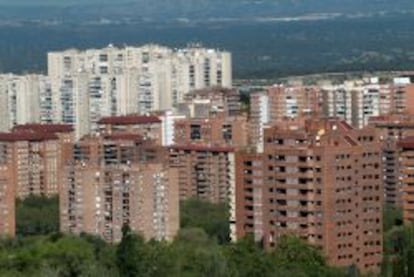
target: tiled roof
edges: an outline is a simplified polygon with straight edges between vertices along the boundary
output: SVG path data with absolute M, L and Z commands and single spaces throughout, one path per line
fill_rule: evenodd
M 0 133 L 0 141 L 6 141 L 10 142 L 19 141 L 40 141 L 53 140 L 57 140 L 58 138 L 55 133 L 49 132 L 43 132 L 23 131 L 13 131 L 15 132 L 5 133 Z
M 226 146 L 213 146 L 209 145 L 193 144 L 189 144 L 185 145 L 173 145 L 169 147 L 169 149 L 178 150 L 182 150 L 199 151 L 218 152 L 234 152 L 234 148 Z
M 119 133 L 115 133 L 104 135 L 104 138 L 110 140 L 127 140 L 138 141 L 142 141 L 143 139 L 141 135 L 132 133 L 126 133 L 123 132 Z
M 47 132 L 54 133 L 61 133 L 72 132 L 74 129 L 72 125 L 64 124 L 27 124 L 23 125 L 18 125 L 13 128 L 13 131 L 27 131 L 42 132 L 49 133 Z
M 129 125 L 142 124 L 146 124 L 161 123 L 161 121 L 159 117 L 150 115 L 151 116 L 141 115 L 128 115 L 124 116 L 121 116 L 105 117 L 99 120 L 98 123 L 100 124 L 121 125 Z

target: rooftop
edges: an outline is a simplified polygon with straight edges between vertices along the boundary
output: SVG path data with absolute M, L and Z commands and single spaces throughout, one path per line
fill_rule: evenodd
M 176 150 L 181 150 L 198 151 L 217 152 L 234 152 L 234 148 L 233 147 L 219 146 L 204 145 L 196 144 L 188 144 L 184 145 L 173 145 L 169 147 L 169 149 Z
M 128 133 L 120 132 L 122 133 L 115 133 L 104 135 L 104 139 L 113 140 L 122 140 L 137 141 L 141 141 L 143 140 L 142 136 L 138 134 Z
M 159 117 L 151 115 L 128 115 L 124 116 L 119 116 L 105 117 L 99 120 L 98 124 L 121 125 L 131 125 L 148 124 L 161 123 L 161 121 Z
M 73 132 L 74 129 L 72 125 L 64 124 L 26 124 L 24 125 L 18 125 L 13 128 L 13 131 L 27 131 L 51 133 L 62 133 Z
M 186 95 L 187 97 L 192 96 L 190 97 L 199 96 L 219 95 L 221 95 L 219 94 L 228 95 L 237 95 L 239 94 L 237 90 L 235 89 L 228 88 L 222 87 L 216 86 L 218 87 L 211 87 L 202 89 L 194 90 L 190 92 Z
M 21 130 L 22 131 L 15 131 L 7 133 L 0 133 L 0 141 L 14 142 L 17 141 L 40 141 L 53 140 L 57 140 L 58 138 L 55 133 L 51 132 L 42 132 L 26 130 L 25 131 Z

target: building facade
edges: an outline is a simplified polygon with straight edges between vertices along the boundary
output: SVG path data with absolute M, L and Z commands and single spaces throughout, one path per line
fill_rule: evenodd
M 227 116 L 237 116 L 241 114 L 240 93 L 235 89 L 219 87 L 212 87 L 193 91 L 192 91 L 184 95 L 184 99 L 177 104 L 177 113 L 192 117 L 208 117 L 214 114 L 221 113 Z
M 382 146 L 382 158 L 383 170 L 385 203 L 390 206 L 401 208 L 402 206 L 402 200 L 403 192 L 402 183 L 400 179 L 400 154 L 398 145 L 400 141 L 408 137 L 414 136 L 414 116 L 407 114 L 396 114 L 387 116 L 372 117 L 369 124 L 375 128 L 378 132 L 383 145 Z
M 59 194 L 59 178 L 64 163 L 67 146 L 71 141 L 73 131 L 72 127 L 67 125 L 32 124 L 30 125 L 22 125 L 16 126 L 12 132 L 6 133 L 0 133 L 0 142 L 5 154 L 3 159 L 8 159 L 8 167 L 3 170 L 9 171 L 8 176 L 10 176 L 8 185 L 14 188 L 16 192 L 16 197 L 20 198 L 24 198 L 30 195 L 42 195 L 51 196 Z
M 263 130 L 264 126 L 275 124 L 289 119 L 293 119 L 315 115 L 325 117 L 342 119 L 352 126 L 358 128 L 362 128 L 369 124 L 370 117 L 375 117 L 392 114 L 413 114 L 414 98 L 414 85 L 410 82 L 409 78 L 395 78 L 391 81 L 382 81 L 376 78 L 347 81 L 337 84 L 314 86 L 290 85 L 276 85 L 266 88 L 264 91 L 251 94 L 250 100 L 251 104 L 250 109 L 251 134 L 250 139 L 251 143 L 256 146 L 261 152 L 263 149 Z
M 214 86 L 227 87 L 232 87 L 231 62 L 231 53 L 211 49 L 207 49 L 197 46 L 176 50 L 156 45 L 145 45 L 141 47 L 132 47 L 118 48 L 111 46 L 101 49 L 92 49 L 81 51 L 72 49 L 60 52 L 52 52 L 48 54 L 48 75 L 50 79 L 54 121 L 76 125 L 77 139 L 96 128 L 96 122 L 102 117 L 130 114 L 143 114 L 154 111 L 170 109 L 182 101 L 185 94 L 193 90 Z
M 261 241 L 268 249 L 276 245 L 280 236 L 294 234 L 322 248 L 330 263 L 337 266 L 349 266 L 355 264 L 363 272 L 379 272 L 382 259 L 382 209 L 383 193 L 381 159 L 381 143 L 373 128 L 356 130 L 343 121 L 314 119 L 304 122 L 304 125 L 292 125 L 266 128 L 264 132 L 264 153 L 250 152 L 241 152 L 236 155 L 236 194 L 235 222 L 232 227 L 232 237 L 239 238 L 251 233 L 257 241 Z
M 27 75 L 0 74 L 0 116 L 2 119 L 0 123 L 0 131 L 5 132 L 9 131 L 15 125 L 31 123 L 52 123 L 50 96 L 51 90 L 48 76 L 31 74 Z
M 399 185 L 401 188 L 401 204 L 403 212 L 403 219 L 405 224 L 412 224 L 414 221 L 414 162 L 413 164 L 414 156 L 414 137 L 410 136 L 403 139 L 399 141 L 398 145 L 399 161 Z
M 248 143 L 248 124 L 246 116 L 241 116 L 229 117 L 221 114 L 212 117 L 198 118 L 189 118 L 176 120 L 174 127 L 174 140 L 176 144 L 196 144 L 216 146 L 220 146 L 245 147 Z
M 60 227 L 62 232 L 68 232 L 77 234 L 84 232 L 96 235 L 109 242 L 119 242 L 122 237 L 122 227 L 128 224 L 132 231 L 139 233 L 146 239 L 173 240 L 179 227 L 179 221 L 178 174 L 177 170 L 169 167 L 167 162 L 162 161 L 165 154 L 161 148 L 152 142 L 132 133 L 123 133 L 100 136 L 93 136 L 85 137 L 73 146 L 73 156 L 67 165 L 62 180 L 63 187 L 60 194 Z
M 169 163 L 171 167 L 178 169 L 179 183 L 179 195 L 181 200 L 192 198 L 196 198 L 216 203 L 229 203 L 232 192 L 235 188 L 234 170 L 235 170 L 234 150 L 230 147 L 208 146 L 189 144 L 175 145 L 169 147 Z

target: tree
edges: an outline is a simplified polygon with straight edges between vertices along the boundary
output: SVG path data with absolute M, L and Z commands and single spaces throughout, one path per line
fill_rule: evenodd
M 47 275 L 64 277 L 69 276 L 87 276 L 97 268 L 96 261 L 93 250 L 93 246 L 81 238 L 72 236 L 60 236 L 59 238 L 55 237 L 34 237 L 26 238 L 22 240 L 12 248 L 4 249 L 0 249 L 0 276 L 28 276 L 32 275 L 37 276 L 47 276 Z
M 330 276 L 346 276 L 345 270 L 334 268 L 327 265 L 326 260 L 321 250 L 314 246 L 307 243 L 298 237 L 292 236 L 283 236 L 278 241 L 275 249 L 272 254 L 273 260 L 277 268 L 289 272 L 295 276 L 307 276 L 311 277 Z
M 396 208 L 389 205 L 385 205 L 383 211 L 383 224 L 384 232 L 390 231 L 393 227 L 397 227 L 402 225 L 403 218 L 402 215 L 402 211 L 400 208 Z
M 69 236 L 65 236 L 55 242 L 47 242 L 44 246 L 40 246 L 39 257 L 42 261 L 42 264 L 45 264 L 58 271 L 60 277 L 81 276 L 87 276 L 92 269 L 96 269 L 96 260 L 93 247 L 91 244 L 81 238 Z
M 293 263 L 307 266 L 312 267 L 322 267 L 326 265 L 325 259 L 320 250 L 316 248 L 316 247 L 306 243 L 301 239 L 297 237 L 293 236 L 283 236 L 279 240 L 275 249 L 273 253 L 275 260 L 279 265 L 288 265 Z
M 209 238 L 205 231 L 199 228 L 188 228 L 186 229 L 182 229 L 174 242 L 171 246 L 175 259 L 174 273 L 168 276 L 185 277 L 214 277 L 227 276 L 227 262 L 225 257 L 222 252 L 222 248 L 217 243 L 214 239 Z
M 215 204 L 205 201 L 197 199 L 191 199 L 180 202 L 180 222 L 181 228 L 201 228 L 212 238 L 216 239 L 219 244 L 229 243 L 230 239 L 229 218 L 229 208 L 227 204 Z
M 51 197 L 31 195 L 24 199 L 17 199 L 16 204 L 16 232 L 18 236 L 45 235 L 59 231 L 59 202 L 57 196 Z
M 142 237 L 132 233 L 129 226 L 125 225 L 122 230 L 123 236 L 116 253 L 117 264 L 121 275 L 126 277 L 131 276 L 145 276 L 146 270 L 144 255 L 145 255 L 145 243 Z
M 385 256 L 384 260 L 383 269 L 383 274 L 387 276 L 386 274 L 390 275 L 390 268 L 392 276 L 396 276 L 407 277 L 413 276 L 414 272 L 414 225 L 408 225 L 404 226 L 395 227 L 386 233 L 384 241 Z
M 81 238 L 91 244 L 93 248 L 97 266 L 96 271 L 96 276 L 119 276 L 119 271 L 116 262 L 116 255 L 117 245 L 109 244 L 100 238 L 89 234 L 82 233 Z
M 254 241 L 252 237 L 248 236 L 234 244 L 227 246 L 225 253 L 230 265 L 231 276 L 246 277 L 254 277 L 269 276 L 273 276 L 274 272 L 274 265 L 271 258 L 269 254 L 259 247 Z
M 61 277 L 78 276 L 90 276 L 111 277 L 126 276 L 155 277 L 161 276 L 180 277 L 282 277 L 290 276 L 301 277 L 337 277 L 346 276 L 342 270 L 327 266 L 324 258 L 319 249 L 309 245 L 295 237 L 283 237 L 279 240 L 274 252 L 266 251 L 249 236 L 233 244 L 220 245 L 215 238 L 211 238 L 202 228 L 190 228 L 182 229 L 173 242 L 158 241 L 152 240 L 146 241 L 140 236 L 130 231 L 129 227 L 124 226 L 122 241 L 117 245 L 108 244 L 99 238 L 86 234 L 79 236 L 67 235 L 59 233 L 47 236 L 32 236 L 0 241 L 0 276 L 57 276 Z M 401 256 L 394 265 L 394 272 L 401 273 L 403 277 L 412 272 L 408 263 L 412 258 L 414 252 L 408 251 L 406 256 Z

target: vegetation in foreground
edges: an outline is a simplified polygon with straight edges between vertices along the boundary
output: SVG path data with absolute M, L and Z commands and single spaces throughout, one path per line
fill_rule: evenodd
M 190 277 L 195 276 L 263 277 L 293 276 L 304 277 L 323 276 L 348 277 L 360 276 L 355 269 L 339 269 L 328 266 L 324 257 L 320 250 L 295 237 L 284 237 L 273 252 L 266 252 L 249 237 L 234 244 L 229 243 L 228 209 L 224 204 L 217 205 L 194 199 L 181 202 L 181 229 L 175 240 L 170 243 L 145 240 L 125 227 L 122 241 L 116 245 L 109 244 L 96 237 L 84 234 L 80 236 L 65 235 L 58 233 L 58 198 L 30 197 L 22 201 L 17 201 L 17 239 L 0 241 L 0 276 L 98 276 L 102 277 L 123 276 L 179 276 Z M 414 226 L 402 226 L 402 215 L 400 210 L 387 207 L 384 210 L 384 250 L 383 277 L 405 277 L 414 276 Z
M 124 237 L 120 244 L 116 245 L 108 244 L 97 238 L 85 234 L 79 237 L 57 234 L 11 240 L 5 240 L 0 243 L 0 276 L 129 276 L 183 276 L 187 277 L 196 276 L 244 276 L 249 277 L 258 276 L 346 276 L 343 271 L 327 266 L 324 259 L 319 250 L 306 244 L 294 237 L 285 237 L 274 252 L 266 253 L 261 249 L 250 239 L 243 240 L 235 244 L 220 245 L 200 228 L 194 228 L 182 229 L 174 242 L 170 243 L 152 241 L 146 242 L 139 236 L 130 232 L 128 228 L 124 228 Z
M 173 242 L 146 241 L 138 235 L 131 232 L 128 227 L 124 227 L 122 241 L 116 245 L 109 244 L 96 237 L 84 234 L 80 236 L 65 235 L 57 232 L 58 224 L 58 202 L 57 198 L 31 197 L 24 200 L 17 200 L 17 238 L 12 240 L 1 240 L 0 245 L 0 276 L 69 276 L 116 276 L 169 276 L 176 277 L 209 276 L 249 277 L 284 276 L 333 276 L 337 277 L 346 276 L 345 271 L 328 266 L 320 250 L 294 237 L 285 237 L 273 253 L 264 252 L 250 237 L 235 244 L 229 244 L 228 208 L 223 204 L 217 205 L 193 199 L 181 203 L 181 230 Z
M 29 196 L 23 200 L 19 199 L 16 200 L 16 235 L 19 237 L 24 237 L 36 235 L 45 235 L 58 232 L 59 230 L 59 200 L 57 196 L 53 197 L 39 196 Z

